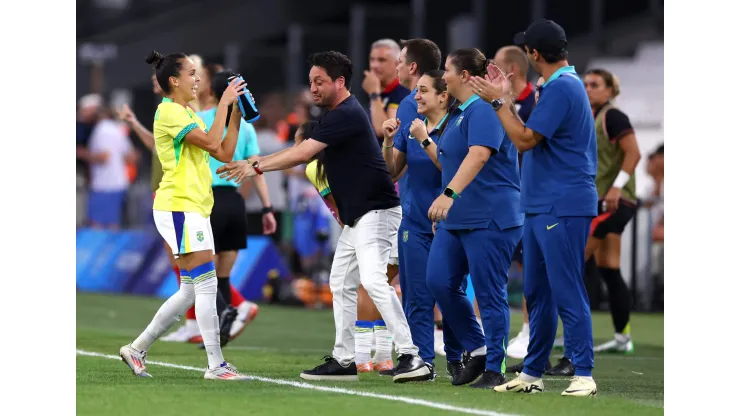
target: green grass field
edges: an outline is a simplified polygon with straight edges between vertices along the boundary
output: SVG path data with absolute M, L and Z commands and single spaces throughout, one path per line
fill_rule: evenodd
M 77 413 L 81 415 L 202 415 L 207 413 L 223 415 L 241 414 L 278 416 L 283 415 L 427 415 L 446 414 L 575 416 L 612 415 L 655 415 L 663 413 L 663 325 L 663 315 L 634 315 L 631 325 L 637 351 L 631 356 L 597 355 L 594 374 L 599 390 L 596 398 L 560 397 L 560 393 L 570 382 L 566 379 L 545 378 L 545 393 L 537 395 L 502 394 L 465 387 L 454 387 L 444 372 L 444 361 L 437 359 L 436 367 L 442 374 L 433 382 L 396 385 L 391 379 L 363 373 L 359 382 L 304 382 L 298 376 L 301 370 L 319 365 L 322 356 L 331 352 L 334 334 L 331 311 L 312 311 L 295 308 L 262 306 L 258 317 L 239 338 L 224 349 L 225 358 L 254 379 L 243 382 L 204 381 L 205 355 L 195 345 L 157 342 L 148 354 L 150 379 L 135 378 L 117 356 L 120 346 L 130 342 L 148 323 L 163 300 L 154 298 L 77 294 Z M 598 314 L 593 317 L 596 342 L 607 341 L 613 335 L 609 314 Z M 511 313 L 512 337 L 521 325 L 521 313 Z M 554 362 L 559 352 L 554 352 L 552 358 Z

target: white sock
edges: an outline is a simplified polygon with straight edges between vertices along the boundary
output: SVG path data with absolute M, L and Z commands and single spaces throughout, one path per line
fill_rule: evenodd
M 363 321 L 357 320 L 354 329 L 355 345 L 355 361 L 356 365 L 359 365 L 367 363 L 371 361 L 371 354 L 373 338 L 373 323 L 370 321 Z
M 530 331 L 529 323 L 523 323 L 521 333 L 527 335 L 531 332 Z
M 487 353 L 487 349 L 485 345 L 475 350 L 470 353 L 470 356 L 473 357 L 481 355 L 486 355 Z
M 593 377 L 591 376 L 578 376 L 579 378 L 584 379 L 589 381 L 593 381 Z
M 195 300 L 194 288 L 192 283 L 185 283 L 181 276 L 181 284 L 179 290 L 166 301 L 157 312 L 150 323 L 140 335 L 131 345 L 135 349 L 141 351 L 147 351 L 155 341 L 169 329 L 179 317 L 183 315 L 193 304 Z M 185 274 L 185 278 L 188 282 L 190 277 Z
M 541 379 L 542 378 L 535 377 L 528 375 L 527 374 L 522 372 L 522 373 L 519 374 L 519 379 L 523 381 L 528 383 L 532 383 L 537 381 Z
M 220 333 L 219 318 L 217 314 L 216 302 L 217 294 L 217 283 L 215 269 L 213 262 L 208 263 L 197 267 L 191 271 L 194 286 L 195 296 L 195 310 L 197 323 L 201 334 L 207 355 L 209 369 L 213 369 L 219 367 L 224 361 L 220 344 Z
M 385 323 L 383 320 L 378 320 L 374 322 L 374 334 L 376 341 L 376 351 L 373 360 L 376 363 L 381 363 L 385 361 L 392 360 L 392 351 L 393 347 L 392 336 Z

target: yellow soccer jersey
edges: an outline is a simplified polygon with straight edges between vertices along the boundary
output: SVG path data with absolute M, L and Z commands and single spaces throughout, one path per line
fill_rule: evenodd
M 322 197 L 327 197 L 325 196 L 332 192 L 329 186 L 325 175 L 321 178 L 317 178 L 317 161 L 313 159 L 306 167 L 306 175 L 311 182 L 314 186 L 319 192 Z
M 209 218 L 213 206 L 212 181 L 212 175 L 209 165 L 210 153 L 192 144 L 186 143 L 184 139 L 185 135 L 194 129 L 199 128 L 206 130 L 206 125 L 192 110 L 175 103 L 165 97 L 158 107 L 155 117 L 153 132 L 155 140 L 156 152 L 162 165 L 163 176 L 156 194 L 153 207 L 155 210 L 176 212 L 195 212 Z

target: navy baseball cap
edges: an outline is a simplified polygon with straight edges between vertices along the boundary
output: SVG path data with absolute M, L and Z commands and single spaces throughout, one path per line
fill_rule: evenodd
M 523 48 L 525 44 L 530 50 L 535 49 L 542 53 L 547 53 L 556 54 L 567 49 L 567 40 L 565 32 L 561 26 L 551 20 L 540 19 L 535 21 L 523 32 L 518 33 L 514 38 L 514 43 Z

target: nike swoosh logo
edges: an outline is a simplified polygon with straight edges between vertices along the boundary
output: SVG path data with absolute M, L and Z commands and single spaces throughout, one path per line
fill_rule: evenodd
M 508 391 L 512 391 L 511 390 L 521 387 L 518 385 L 514 386 L 506 386 L 506 390 Z
M 550 230 L 559 224 L 560 223 L 555 223 L 555 224 L 547 226 L 546 225 L 547 230 Z

